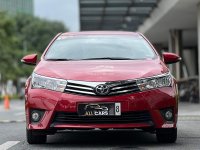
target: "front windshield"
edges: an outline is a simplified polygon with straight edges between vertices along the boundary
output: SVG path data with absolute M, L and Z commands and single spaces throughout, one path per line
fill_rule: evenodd
M 146 59 L 150 58 L 151 59 L 155 57 L 155 53 L 147 42 L 141 37 L 115 35 L 111 36 L 105 35 L 100 35 L 96 36 L 92 35 L 88 35 L 86 36 L 78 36 L 62 37 L 62 36 L 55 41 L 49 49 L 46 54 L 45 57 L 46 60 L 74 60 L 105 59 L 140 59 Z

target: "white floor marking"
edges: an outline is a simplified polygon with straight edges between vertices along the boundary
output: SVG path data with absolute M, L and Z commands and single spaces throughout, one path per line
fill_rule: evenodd
M 0 145 L 0 150 L 6 150 L 19 143 L 21 141 L 8 141 Z

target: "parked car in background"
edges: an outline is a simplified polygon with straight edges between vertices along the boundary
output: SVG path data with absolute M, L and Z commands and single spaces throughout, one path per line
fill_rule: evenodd
M 160 56 L 149 41 L 141 33 L 125 32 L 111 32 L 92 32 L 62 33 L 58 34 L 50 43 L 39 61 L 36 54 L 25 56 L 22 60 L 23 63 L 36 66 L 32 74 L 27 81 L 25 91 L 26 115 L 26 124 L 27 140 L 29 144 L 45 143 L 48 135 L 53 134 L 60 130 L 71 129 L 92 129 L 96 128 L 103 129 L 139 129 L 155 133 L 159 142 L 175 142 L 177 138 L 177 121 L 178 105 L 177 83 L 166 65 L 180 61 L 180 57 L 172 53 L 164 53 Z

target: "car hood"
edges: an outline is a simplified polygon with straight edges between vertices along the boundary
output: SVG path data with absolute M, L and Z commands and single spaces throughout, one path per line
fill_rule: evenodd
M 47 61 L 43 60 L 39 62 L 34 71 L 36 73 L 45 76 L 64 79 L 69 80 L 92 81 L 111 81 L 122 80 L 133 79 L 149 77 L 161 74 L 168 72 L 168 68 L 165 65 L 160 59 L 156 59 L 152 60 L 151 59 L 149 60 L 95 60 L 73 61 Z

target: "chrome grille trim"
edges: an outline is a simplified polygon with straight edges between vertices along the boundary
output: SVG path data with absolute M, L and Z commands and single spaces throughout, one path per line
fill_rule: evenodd
M 72 85 L 68 85 L 69 88 L 80 88 L 81 91 L 81 89 L 88 90 L 93 90 L 91 88 L 82 86 L 81 88 L 77 86 Z
M 67 80 L 69 85 L 70 84 L 71 84 L 79 86 L 90 87 L 95 87 L 100 84 L 104 84 L 107 82 L 96 82 L 82 81 L 68 80 Z
M 113 92 L 112 91 L 111 89 L 111 93 L 110 91 L 109 95 L 115 95 L 122 94 L 126 93 L 137 92 L 137 90 L 125 90 Z
M 109 91 L 108 95 L 103 95 L 106 96 L 111 96 L 123 94 L 138 92 L 140 91 L 138 86 L 137 85 L 135 80 L 127 80 L 121 81 L 103 82 L 94 82 L 82 81 L 68 80 L 67 85 L 65 89 L 65 92 L 68 93 L 76 94 L 87 95 L 95 96 L 99 96 L 101 95 L 97 95 L 95 91 L 95 88 L 97 85 L 104 84 L 108 85 L 110 89 L 110 93 Z
M 128 88 L 132 88 L 131 87 L 133 88 L 138 86 L 136 85 L 125 85 L 127 86 L 123 86 L 113 87 L 112 90 L 120 90 Z
M 97 95 L 95 93 L 86 91 L 76 90 L 68 89 L 64 91 L 69 92 L 77 94 L 84 94 L 93 95 Z

